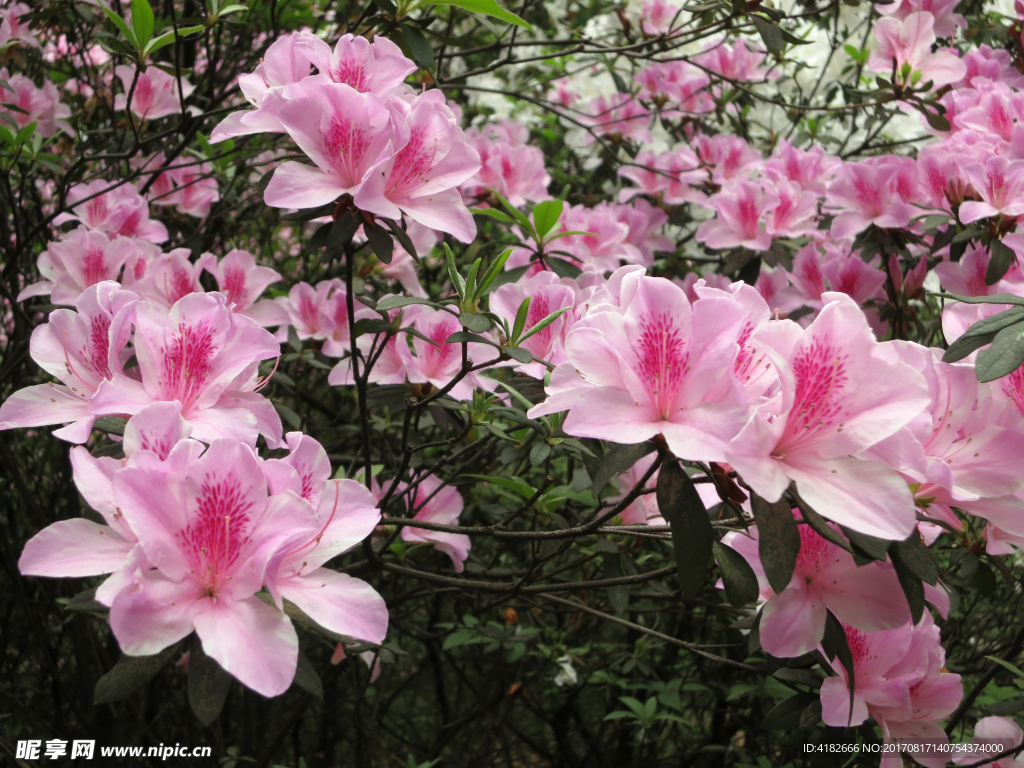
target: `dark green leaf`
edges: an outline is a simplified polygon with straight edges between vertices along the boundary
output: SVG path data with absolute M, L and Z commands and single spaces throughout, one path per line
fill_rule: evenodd
M 376 219 L 385 223 L 388 227 L 401 246 L 415 261 L 419 262 L 419 256 L 416 251 L 415 247 L 406 231 L 396 222 L 393 220 L 380 217 Z
M 656 493 L 659 509 L 670 525 L 675 558 L 681 593 L 685 596 L 694 596 L 705 581 L 715 536 L 707 511 L 692 481 L 678 462 L 673 459 L 661 465 Z
M 573 308 L 571 307 L 565 307 L 554 312 L 539 321 L 524 333 L 518 340 L 519 343 L 540 332 L 566 312 Z
M 997 240 L 993 240 L 990 245 L 990 259 L 985 276 L 985 284 L 990 286 L 996 284 L 1016 261 L 1016 253 L 1008 246 Z
M 773 676 L 780 680 L 816 688 L 820 688 L 823 678 L 820 674 L 807 669 L 783 667 L 774 672 Z
M 379 260 L 386 264 L 390 264 L 392 259 L 393 251 L 394 246 L 392 236 L 381 227 L 375 224 L 365 223 L 363 227 L 363 231 L 367 238 L 372 250 Z
M 1008 327 L 1024 320 L 1024 307 L 1013 307 L 972 324 L 960 338 L 992 335 Z
M 713 554 L 721 572 L 726 595 L 729 603 L 735 607 L 740 607 L 757 601 L 759 593 L 759 587 L 756 575 L 751 567 L 740 553 L 728 546 L 719 542 L 713 542 Z
M 530 452 L 530 460 L 532 465 L 536 466 L 544 463 L 551 454 L 551 446 L 545 442 L 540 442 L 533 445 Z
M 790 583 L 800 549 L 801 541 L 798 525 L 792 513 L 789 502 L 782 498 L 774 503 L 770 503 L 755 494 L 751 494 L 751 502 L 758 533 L 758 546 L 760 558 L 767 578 L 771 587 L 778 593 L 783 592 Z
M 996 304 L 1024 306 L 1024 297 L 1014 295 L 1007 293 L 1001 293 L 985 296 L 963 296 L 941 292 L 933 295 L 958 301 L 969 304 Z
M 223 708 L 232 683 L 232 677 L 203 651 L 201 642 L 197 638 L 193 643 L 189 658 L 188 685 L 188 699 L 193 712 L 204 726 L 208 726 L 216 720 Z
M 336 207 L 336 203 L 329 203 L 316 208 L 299 210 L 293 213 L 281 215 L 279 220 L 286 221 L 307 221 L 333 214 Z
M 930 550 L 926 547 L 915 528 L 915 530 L 907 540 L 893 543 L 889 548 L 889 554 L 894 563 L 898 558 L 910 572 L 926 583 L 935 586 L 938 580 L 938 568 Z
M 756 14 L 750 14 L 750 18 L 768 49 L 775 52 L 782 51 L 785 47 L 785 41 L 782 34 L 782 30 L 775 24 L 767 19 Z
M 797 494 L 797 502 L 803 518 L 806 523 L 820 536 L 830 542 L 839 546 L 847 551 L 852 551 L 851 545 L 841 534 L 836 531 L 808 504 Z
M 531 301 L 531 297 L 527 296 L 520 305 L 517 311 L 513 324 L 510 341 L 515 344 L 518 344 L 520 337 L 524 330 L 529 308 Z
M 1001 716 L 1010 716 L 1024 710 L 1024 699 L 1012 699 L 1003 701 L 995 702 L 984 707 L 985 714 Z
M 154 655 L 146 656 L 130 656 L 122 654 L 112 670 L 101 677 L 95 687 L 93 705 L 106 704 L 122 700 L 149 682 L 172 656 L 178 646 L 175 644 Z
M 655 446 L 649 442 L 631 445 L 613 444 L 608 448 L 598 470 L 591 473 L 594 480 L 592 491 L 595 498 L 599 498 L 601 492 L 613 477 L 629 469 L 640 459 L 655 450 Z
M 350 210 L 340 215 L 330 228 L 327 242 L 327 246 L 332 249 L 340 249 L 349 244 L 361 224 L 352 213 Z
M 789 730 L 799 727 L 802 714 L 808 707 L 816 703 L 820 704 L 820 699 L 817 693 L 801 693 L 784 700 L 767 713 L 761 727 L 767 730 Z
M 107 433 L 116 435 L 123 436 L 127 420 L 117 417 L 98 417 L 94 423 L 94 428 Z
M 152 37 L 155 21 L 153 10 L 148 0 L 132 0 L 131 4 L 132 14 L 131 24 L 136 38 L 136 46 L 143 49 L 149 42 Z
M 93 587 L 75 595 L 65 605 L 65 610 L 81 612 L 88 612 L 104 614 L 108 613 L 109 607 L 95 600 L 96 588 Z
M 885 562 L 890 542 L 851 530 L 845 527 L 841 526 L 842 531 L 849 541 L 852 546 L 855 555 L 860 554 L 870 560 L 876 560 Z
M 545 260 L 548 266 L 554 273 L 560 277 L 576 278 L 583 272 L 580 268 L 568 261 L 562 259 L 547 257 Z
M 838 657 L 846 672 L 849 695 L 849 713 L 852 718 L 855 691 L 856 687 L 854 661 L 845 630 L 838 618 L 833 614 L 831 610 L 827 610 L 825 628 L 821 645 L 830 662 Z
M 532 362 L 534 358 L 531 352 L 523 348 L 515 347 L 505 347 L 504 350 L 507 355 L 518 362 L 525 364 Z
M 323 687 L 320 677 L 304 653 L 300 650 L 298 655 L 298 659 L 294 683 L 296 685 L 319 699 L 323 699 Z
M 910 609 L 913 623 L 916 625 L 923 615 L 925 605 L 923 582 L 904 561 L 898 552 L 897 548 L 894 546 L 889 549 L 889 555 L 906 598 Z
M 428 69 L 434 64 L 435 58 L 434 51 L 430 43 L 419 29 L 409 23 L 402 23 L 400 33 L 413 57 L 421 69 Z
M 458 316 L 460 324 L 471 331 L 478 333 L 483 333 L 489 330 L 491 326 L 491 320 L 482 314 L 464 313 Z
M 1018 324 L 1004 329 L 997 333 L 988 349 L 982 350 L 978 353 L 976 365 L 976 374 L 979 381 L 984 382 L 992 381 L 1008 375 L 1016 370 L 1024 361 L 1024 324 Z
M 922 111 L 930 127 L 941 132 L 946 132 L 950 131 L 952 127 L 950 121 L 943 115 L 926 109 Z
M 822 707 L 820 699 L 811 703 L 801 714 L 798 726 L 805 729 L 815 727 L 821 721 L 822 715 Z
M 409 305 L 416 304 L 428 305 L 437 308 L 441 307 L 428 299 L 411 296 L 392 296 L 382 299 L 377 305 L 377 310 L 382 311 L 387 311 Z
M 485 343 L 494 345 L 493 341 L 477 334 L 462 331 L 453 333 L 446 339 L 444 343 L 450 344 L 466 342 Z

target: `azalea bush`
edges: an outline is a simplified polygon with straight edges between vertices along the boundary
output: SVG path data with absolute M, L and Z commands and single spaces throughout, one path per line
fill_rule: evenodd
M 93 739 L 101 745 L 210 745 L 222 766 L 580 766 L 1017 765 L 1023 761 L 1024 597 L 1024 399 L 1024 5 L 948 0 L 644 3 L 441 1 L 44 1 L 0 7 L 0 430 L 3 607 L 0 748 L 14 761 L 24 740 Z

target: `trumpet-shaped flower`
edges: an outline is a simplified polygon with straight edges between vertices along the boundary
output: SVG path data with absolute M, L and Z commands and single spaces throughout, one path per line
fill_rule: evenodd
M 179 94 L 179 79 L 152 65 L 141 72 L 129 65 L 120 65 L 115 68 L 115 74 L 121 81 L 124 92 L 115 96 L 114 106 L 115 110 L 125 110 L 129 106 L 128 99 L 131 95 L 130 110 L 140 120 L 151 120 L 182 113 L 182 100 L 189 97 L 195 88 L 185 77 L 180 78 L 181 89 Z
M 561 395 L 533 408 L 530 416 L 570 409 L 563 426 L 567 434 L 634 444 L 661 434 L 677 457 L 692 460 L 723 460 L 727 441 L 737 433 L 748 416 L 746 395 L 731 373 L 739 347 L 737 341 L 749 313 L 733 298 L 703 298 L 691 306 L 682 289 L 667 279 L 625 276 L 619 311 L 595 311 L 576 323 L 564 342 L 569 362 L 552 375 L 552 389 L 562 389 Z
M 217 283 L 219 292 L 225 295 L 234 312 L 249 317 L 262 327 L 288 324 L 288 316 L 284 308 L 272 300 L 260 298 L 268 286 L 281 280 L 281 275 L 271 268 L 257 265 L 254 256 L 246 250 L 232 249 L 220 261 L 212 253 L 205 253 L 199 258 L 202 268 L 213 276 Z
M 45 371 L 59 380 L 61 385 L 50 383 L 28 387 L 12 394 L 0 407 L 0 429 L 71 423 L 54 432 L 55 436 L 76 443 L 85 443 L 92 431 L 95 416 L 90 410 L 90 402 L 100 386 L 121 373 L 121 352 L 129 341 L 132 319 L 138 300 L 137 294 L 119 289 L 119 284 L 107 281 L 91 286 L 78 299 L 75 311 L 61 309 L 51 312 L 48 322 L 33 331 L 30 346 L 31 356 Z
M 192 437 L 206 442 L 224 435 L 253 445 L 259 432 L 274 446 L 280 437 L 280 420 L 270 402 L 254 391 L 257 363 L 279 355 L 279 346 L 271 334 L 246 317 L 232 313 L 221 293 L 187 295 L 167 310 L 146 301 L 137 306 L 135 319 L 134 351 L 138 362 L 138 380 L 117 372 L 100 384 L 90 404 L 92 415 L 133 415 L 150 402 L 175 401 L 181 404 L 182 415 L 192 426 Z
M 129 183 L 112 184 L 102 179 L 71 187 L 67 196 L 67 204 L 72 209 L 72 213 L 62 213 L 55 217 L 54 224 L 59 225 L 76 219 L 90 229 L 102 230 L 110 236 L 116 235 L 143 240 L 154 243 L 162 243 L 168 239 L 167 229 L 162 223 L 150 219 L 148 203 L 139 193 L 135 186 Z
M 904 540 L 915 528 L 915 503 L 908 488 L 898 474 L 880 462 L 854 456 L 890 436 L 917 417 L 929 403 L 923 376 L 904 364 L 884 361 L 862 310 L 845 294 L 825 293 L 826 306 L 805 331 L 791 321 L 772 322 L 754 332 L 752 339 L 773 357 L 780 371 L 783 405 L 780 413 L 756 413 L 730 445 L 725 457 L 757 494 L 774 503 L 794 480 L 804 500 L 826 517 L 853 530 L 887 539 Z
M 463 509 L 463 499 L 456 489 L 450 486 L 441 487 L 442 483 L 441 478 L 431 475 L 417 484 L 414 493 L 409 494 L 411 510 L 415 513 L 413 519 L 444 525 L 457 525 L 459 516 Z M 464 534 L 457 534 L 406 526 L 402 528 L 401 536 L 404 541 L 432 543 L 435 549 L 448 555 L 456 571 L 460 573 L 464 571 L 464 562 L 467 558 L 471 545 L 470 537 Z M 401 483 L 396 490 L 401 493 L 407 490 L 407 484 Z
M 911 73 L 920 72 L 919 81 L 923 83 L 932 82 L 934 89 L 962 80 L 967 71 L 966 66 L 955 53 L 947 51 L 932 53 L 931 48 L 936 39 L 934 29 L 934 16 L 928 12 L 914 12 L 901 19 L 885 17 L 877 21 L 874 28 L 874 33 L 878 41 L 878 46 L 868 59 L 867 67 L 872 71 L 888 74 L 893 70 L 894 61 L 898 79 L 903 65 L 909 65 Z

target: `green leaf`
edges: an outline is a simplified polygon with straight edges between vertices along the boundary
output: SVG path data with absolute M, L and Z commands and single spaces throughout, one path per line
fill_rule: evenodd
M 961 338 L 994 334 L 1003 329 L 1024 320 L 1024 307 L 1012 307 L 975 323 L 966 330 Z
M 236 4 L 232 4 L 220 9 L 219 9 L 217 14 L 218 18 L 241 11 L 246 11 L 248 10 L 247 6 Z
M 490 208 L 483 209 L 479 208 L 474 208 L 470 211 L 475 215 L 484 215 L 505 223 L 513 223 L 513 218 L 506 214 L 496 209 Z
M 497 18 L 508 23 L 523 27 L 533 32 L 532 26 L 518 16 L 504 9 L 492 0 L 421 0 L 420 5 L 437 5 L 446 4 L 461 8 L 470 12 Z
M 112 670 L 103 675 L 97 682 L 94 692 L 93 705 L 106 704 L 122 700 L 152 680 L 176 650 L 177 643 L 155 655 L 145 656 L 130 656 L 122 654 Z
M 486 481 L 505 488 L 514 492 L 526 499 L 530 498 L 536 493 L 535 489 L 523 481 L 517 478 L 506 478 L 506 477 L 466 474 L 465 477 Z
M 785 41 L 781 29 L 775 24 L 767 19 L 756 14 L 750 14 L 750 18 L 768 49 L 775 52 L 782 51 L 785 47 Z
M 998 304 L 1024 306 L 1024 297 L 1014 295 L 1007 293 L 1001 293 L 985 296 L 963 296 L 942 292 L 931 294 L 942 298 L 946 298 L 969 304 Z
M 455 262 L 453 253 L 446 242 L 443 245 L 446 255 L 446 264 L 448 273 L 452 283 L 460 299 L 464 301 L 467 299 L 466 290 L 466 282 L 459 273 Z
M 136 47 L 143 48 L 148 44 L 151 39 L 155 24 L 155 20 L 153 11 L 148 0 L 132 0 L 131 5 L 132 13 L 131 24 L 136 37 Z
M 819 536 L 849 552 L 853 552 L 850 543 L 839 533 L 830 526 L 824 518 L 823 518 L 801 498 L 796 494 L 798 506 L 804 520 Z
M 990 244 L 990 259 L 985 276 L 985 284 L 989 286 L 996 284 L 1007 272 L 1017 259 L 1015 251 L 998 240 L 993 240 Z
M 435 53 L 430 43 L 418 28 L 408 23 L 403 23 L 400 28 L 400 33 L 414 59 L 421 69 L 428 69 L 433 66 L 435 59 Z
M 406 231 L 396 222 L 393 220 L 378 216 L 377 220 L 385 223 L 388 227 L 403 249 L 419 264 L 419 257 L 416 251 L 415 247 Z
M 852 717 L 856 686 L 854 662 L 852 652 L 849 646 L 848 638 L 842 624 L 829 608 L 826 610 L 825 628 L 821 645 L 830 662 L 838 657 L 847 673 L 847 682 L 849 694 L 849 712 Z
M 381 227 L 375 224 L 365 223 L 363 227 L 363 232 L 366 236 L 372 250 L 379 260 L 385 264 L 390 264 L 392 259 L 394 243 L 391 235 Z
M 392 296 L 383 299 L 379 302 L 376 307 L 378 311 L 386 311 L 410 305 L 417 304 L 427 305 L 440 309 L 440 305 L 425 298 L 410 296 Z
M 223 708 L 232 683 L 232 677 L 203 651 L 201 642 L 196 638 L 192 646 L 189 658 L 188 685 L 188 698 L 192 710 L 203 726 L 208 726 L 216 720 Z
M 561 277 L 575 278 L 582 274 L 582 270 L 574 264 L 565 260 L 557 258 L 547 257 L 546 262 L 550 269 L 557 275 Z
M 519 339 L 519 344 L 532 336 L 541 331 L 556 320 L 563 314 L 573 308 L 571 307 L 564 307 L 548 315 L 533 326 Z
M 869 560 L 885 561 L 888 551 L 891 542 L 857 532 L 841 526 L 841 530 L 850 542 L 853 548 L 855 556 L 859 553 Z
M 761 727 L 767 730 L 790 730 L 799 727 L 802 712 L 815 703 L 820 703 L 819 695 L 814 693 L 799 693 L 782 701 L 767 713 Z
M 713 529 L 705 507 L 692 481 L 680 464 L 674 459 L 661 465 L 656 492 L 659 509 L 670 525 L 675 558 L 681 593 L 687 597 L 695 595 L 704 583 L 715 538 Z
M 94 423 L 94 429 L 100 430 L 109 434 L 119 435 L 123 435 L 127 420 L 117 417 L 98 417 Z
M 1017 713 L 1024 709 L 1024 699 L 1013 699 L 993 703 L 983 707 L 985 714 L 1001 716 L 1009 716 Z
M 105 6 L 101 5 L 101 8 L 107 16 L 121 32 L 135 49 L 139 47 L 135 36 L 122 17 L 121 17 Z
M 462 326 L 476 333 L 483 333 L 489 330 L 491 326 L 491 320 L 487 317 L 481 314 L 463 313 L 458 316 L 458 320 Z
M 923 614 L 925 604 L 923 584 L 922 580 L 903 559 L 896 546 L 890 546 L 889 555 L 897 576 L 906 598 L 911 612 L 912 620 L 915 625 L 919 622 Z
M 758 533 L 758 546 L 760 558 L 767 578 L 771 587 L 777 593 L 783 592 L 791 581 L 800 549 L 801 539 L 797 522 L 793 515 L 788 501 L 783 498 L 774 503 L 770 503 L 755 494 L 751 494 L 751 502 Z
M 473 299 L 478 299 L 485 295 L 497 278 L 504 266 L 512 251 L 510 247 L 493 260 L 481 278 L 480 284 Z
M 512 334 L 509 340 L 511 344 L 518 345 L 520 336 L 524 330 L 531 299 L 528 295 L 523 301 L 517 311 L 512 330 Z
M 557 225 L 563 210 L 564 202 L 558 198 L 551 200 L 539 203 L 533 207 L 533 219 L 535 228 L 538 234 L 542 239 Z
M 1004 377 L 1015 371 L 1024 361 L 1024 324 L 1018 324 L 1004 329 L 997 333 L 990 347 L 978 353 L 976 365 L 976 374 L 979 382 L 988 382 Z
M 889 548 L 889 554 L 893 561 L 899 559 L 913 575 L 932 586 L 936 585 L 939 576 L 938 568 L 931 552 L 926 546 L 915 529 L 907 540 L 893 543 Z
M 1024 680 L 1024 672 L 1009 662 L 994 656 L 986 656 L 985 658 L 998 664 L 1014 674 L 1018 678 Z
M 595 498 L 599 498 L 601 492 L 613 477 L 627 470 L 643 457 L 655 450 L 655 446 L 650 441 L 632 445 L 614 444 L 608 448 L 600 465 L 592 474 L 593 478 L 592 492 Z M 631 489 L 622 489 L 627 492 Z
M 518 362 L 524 364 L 531 363 L 534 359 L 533 355 L 529 350 L 518 347 L 505 347 L 504 350 L 507 355 Z
M 949 346 L 943 356 L 943 362 L 955 362 L 965 358 L 975 351 L 992 342 L 1000 331 L 1007 327 L 1015 326 L 1019 330 L 1024 330 L 1024 309 L 1018 308 L 1013 308 L 974 324 L 965 333 Z M 974 330 L 979 327 L 990 322 L 995 321 L 983 329 Z
M 551 446 L 545 442 L 541 442 L 533 445 L 530 451 L 530 460 L 532 466 L 537 466 L 544 463 L 551 456 Z
M 535 230 L 533 224 L 528 217 L 512 204 L 498 192 L 493 192 L 511 217 L 513 218 L 523 231 L 524 235 L 535 239 Z
M 323 699 L 323 687 L 320 677 L 304 653 L 300 650 L 298 654 L 298 659 L 296 671 L 294 679 L 294 684 L 321 700 Z
M 742 607 L 757 600 L 759 595 L 759 587 L 756 575 L 743 556 L 732 548 L 719 542 L 714 542 L 712 548 L 713 554 L 721 572 L 726 595 L 729 603 L 735 607 Z
M 302 209 L 290 214 L 285 214 L 280 216 L 280 221 L 303 222 L 333 214 L 336 208 L 336 203 L 329 203 L 319 207 L 308 209 Z
M 148 57 L 153 53 L 174 42 L 175 38 L 174 30 L 172 29 L 152 39 L 145 45 L 143 53 L 144 57 Z

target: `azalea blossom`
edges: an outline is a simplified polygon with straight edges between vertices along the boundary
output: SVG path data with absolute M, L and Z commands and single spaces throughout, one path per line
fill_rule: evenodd
M 261 433 L 273 447 L 281 437 L 280 417 L 268 400 L 254 390 L 258 385 L 256 372 L 259 361 L 279 356 L 281 350 L 272 335 L 244 316 L 232 313 L 220 293 L 193 293 L 179 300 L 168 310 L 148 302 L 141 302 L 135 310 L 133 347 L 138 364 L 137 379 L 117 371 L 100 383 L 89 404 L 91 415 L 131 416 L 153 401 L 175 401 L 181 404 L 183 418 L 192 425 L 192 437 L 205 442 L 224 436 L 253 445 Z
M 124 110 L 128 108 L 128 98 L 131 94 L 131 112 L 140 120 L 153 120 L 182 112 L 182 101 L 190 96 L 196 88 L 183 76 L 179 77 L 181 89 L 179 94 L 179 78 L 165 72 L 154 66 L 147 67 L 144 71 L 140 71 L 129 65 L 118 65 L 115 69 L 115 74 L 121 81 L 124 92 L 115 96 L 114 105 L 115 110 Z
M 78 227 L 59 241 L 51 242 L 46 250 L 37 258 L 37 265 L 45 280 L 27 287 L 18 296 L 19 301 L 37 295 L 49 295 L 52 303 L 60 305 L 74 305 L 86 288 L 104 281 L 117 281 L 124 263 L 136 249 L 134 241 L 121 237 L 109 238 L 101 231 Z
M 0 430 L 66 423 L 68 425 L 54 432 L 55 436 L 73 443 L 83 443 L 90 437 L 95 419 L 91 403 L 101 385 L 122 374 L 121 354 L 131 335 L 131 325 L 139 298 L 135 293 L 122 290 L 117 283 L 106 281 L 88 287 L 76 301 L 76 311 L 61 309 L 51 312 L 47 323 L 38 326 L 31 335 L 30 352 L 34 361 L 62 384 L 49 383 L 23 388 L 9 397 L 0 406 Z
M 894 61 L 897 77 L 901 77 L 900 72 L 905 65 L 909 66 L 910 72 L 906 79 L 911 82 L 932 83 L 934 89 L 962 79 L 966 73 L 966 67 L 956 54 L 948 51 L 932 52 L 931 48 L 936 39 L 934 29 L 935 17 L 927 11 L 913 12 L 902 19 L 889 16 L 875 22 L 874 33 L 879 45 L 868 59 L 867 66 L 871 71 L 889 74 L 892 70 Z
M 457 525 L 458 518 L 463 509 L 463 499 L 456 489 L 450 486 L 441 487 L 442 482 L 438 477 L 430 475 L 417 484 L 413 493 L 409 494 L 410 511 L 414 513 L 413 519 L 444 525 Z M 419 542 L 432 543 L 435 549 L 448 555 L 456 572 L 462 573 L 471 545 L 471 539 L 467 535 L 435 531 L 408 526 L 402 526 L 401 536 L 404 541 L 415 543 Z M 406 492 L 408 485 L 401 482 L 395 492 L 399 494 Z
M 725 457 L 756 493 L 771 502 L 777 501 L 793 480 L 803 498 L 821 514 L 856 531 L 887 539 L 903 540 L 915 526 L 915 503 L 905 482 L 883 463 L 855 456 L 910 423 L 928 404 L 926 384 L 920 374 L 904 364 L 884 362 L 862 311 L 846 294 L 824 293 L 825 307 L 806 330 L 789 320 L 774 322 L 754 331 L 752 339 L 773 358 L 780 371 L 783 407 L 780 413 L 755 413 L 729 446 Z
M 268 286 L 282 279 L 280 274 L 272 268 L 257 265 L 255 257 L 246 250 L 233 249 L 220 259 L 211 253 L 204 253 L 199 261 L 203 269 L 214 277 L 220 293 L 224 294 L 231 306 L 233 312 L 249 317 L 263 327 L 281 325 L 288 323 L 288 314 L 281 305 L 270 299 L 260 298 Z
M 110 236 L 116 235 L 138 239 L 153 243 L 162 243 L 168 239 L 167 229 L 161 222 L 149 219 L 149 204 L 139 193 L 136 187 L 129 183 L 110 183 L 100 179 L 91 182 L 72 186 L 68 192 L 67 202 L 72 212 L 59 214 L 54 220 L 56 226 L 76 219 L 90 229 L 97 229 L 105 232 Z

